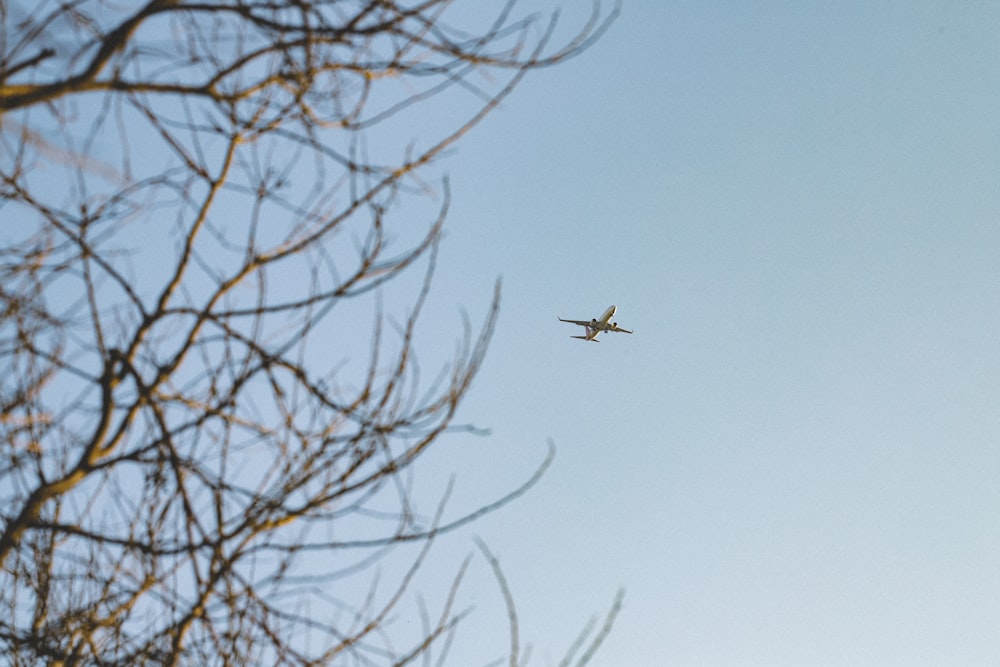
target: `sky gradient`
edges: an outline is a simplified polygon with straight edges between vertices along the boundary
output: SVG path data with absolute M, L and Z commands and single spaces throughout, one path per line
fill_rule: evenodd
M 435 539 L 431 554 L 380 633 L 365 639 L 366 656 L 421 644 L 428 621 L 445 607 L 455 574 L 471 559 L 453 610 L 473 612 L 459 624 L 441 665 L 509 665 L 508 615 L 500 586 L 476 540 L 497 556 L 516 606 L 523 665 L 556 666 L 590 618 L 601 620 L 621 588 L 626 601 L 592 666 L 779 667 L 1000 666 L 1000 2 L 730 2 L 624 0 L 619 19 L 580 56 L 529 74 L 484 121 L 395 191 L 384 219 L 390 257 L 414 247 L 448 204 L 432 285 L 415 333 L 414 398 L 444 390 L 438 370 L 456 356 L 466 315 L 473 329 L 486 318 L 496 282 L 502 282 L 502 306 L 489 353 L 455 421 L 489 432 L 449 431 L 385 488 L 321 529 L 347 543 L 397 519 L 399 488 L 416 501 L 416 519 L 426 528 L 446 495 L 442 526 L 503 497 L 532 476 L 554 445 L 555 461 L 536 485 L 501 510 Z M 56 151 L 35 137 L 26 181 L 54 200 L 97 201 L 122 187 L 99 166 L 121 164 L 137 184 L 179 163 L 131 105 L 88 93 L 69 101 L 62 117 L 41 106 L 9 118 L 43 137 L 51 130 Z M 299 209 L 334 210 L 354 197 L 340 168 L 263 138 L 241 157 L 230 185 L 216 196 L 208 238 L 178 301 L 196 304 L 218 285 L 214 271 L 250 257 L 226 238 L 245 238 L 257 175 L 283 169 L 279 197 L 261 209 L 260 235 L 278 242 Z M 360 136 L 331 127 L 321 140 L 384 165 L 429 148 L 478 112 L 514 71 L 469 67 L 436 97 L 433 56 L 428 70 L 374 77 L 370 111 L 417 99 Z M 344 300 L 310 335 L 300 363 L 339 399 L 362 387 L 370 360 L 373 322 L 386 315 L 380 372 L 392 366 L 400 327 L 421 291 L 426 256 L 377 290 Z M 287 598 L 296 611 L 347 629 L 392 595 L 423 546 L 412 541 L 384 553 L 342 548 L 302 556 L 307 595 Z M 115 245 L 130 292 L 155 295 L 175 269 L 171 252 L 203 183 L 183 193 L 153 179 L 135 217 L 113 209 L 101 244 Z M 270 272 L 265 289 L 297 301 L 319 270 L 346 273 L 372 228 L 364 209 L 324 238 L 324 252 Z M 50 305 L 86 328 L 79 273 L 66 270 L 46 285 Z M 618 323 L 635 335 L 602 334 L 598 346 L 573 339 L 581 330 L 556 318 L 591 319 L 614 303 Z M 477 34 L 507 0 L 470 0 L 449 9 L 444 18 Z M 565 0 L 551 47 L 562 47 L 587 21 L 592 4 Z M 83 423 L 91 419 L 81 374 L 52 391 Z M 138 315 L 113 279 L 100 295 L 124 301 L 101 311 L 110 323 Z M 531 37 L 540 38 L 554 0 L 522 0 L 512 16 L 540 13 Z M 89 328 L 71 341 L 81 362 L 105 366 Z M 279 316 L 261 336 L 274 345 L 305 335 Z M 149 55 L 175 46 L 176 33 L 149 24 Z M 150 108 L 176 120 L 195 108 L 165 97 Z M 223 140 L 192 136 L 211 163 Z M 359 92 L 347 83 L 328 92 L 332 107 Z M 258 294 L 246 283 L 232 291 L 233 304 Z M 243 457 L 248 478 L 272 462 Z M 40 56 L 39 77 L 63 74 Z M 7 225 L 8 243 L 35 228 Z M 269 382 L 258 387 L 265 399 L 281 392 Z M 174 333 L 166 329 L 152 337 L 166 347 Z M 58 154 L 67 141 L 80 158 Z M 71 51 L 69 34 L 53 41 Z
M 492 499 L 528 476 L 552 439 L 559 453 L 551 470 L 528 496 L 448 540 L 448 551 L 473 551 L 472 534 L 484 538 L 501 561 L 518 605 L 521 639 L 535 647 L 531 664 L 554 665 L 589 617 L 606 610 L 619 586 L 627 588 L 624 608 L 594 665 L 996 665 L 1000 657 L 1000 195 L 1000 6 L 995 3 L 628 3 L 608 33 L 579 59 L 534 74 L 441 165 L 450 175 L 452 202 L 423 334 L 431 356 L 451 353 L 460 307 L 481 320 L 497 276 L 503 277 L 503 310 L 489 356 L 460 417 L 493 432 L 484 439 L 455 434 L 425 464 L 457 477 L 454 506 Z M 477 610 L 452 652 L 498 657 L 506 644 L 502 601 L 481 562 L 466 587 Z M 612 304 L 633 336 L 603 334 L 599 346 L 571 339 L 579 331 L 555 318 L 590 319 Z M 567 6 L 566 24 L 581 19 Z

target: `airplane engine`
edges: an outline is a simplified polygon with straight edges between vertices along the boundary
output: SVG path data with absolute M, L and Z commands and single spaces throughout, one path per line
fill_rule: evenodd
M 618 327 L 617 322 L 612 322 L 612 327 L 613 329 L 617 329 Z

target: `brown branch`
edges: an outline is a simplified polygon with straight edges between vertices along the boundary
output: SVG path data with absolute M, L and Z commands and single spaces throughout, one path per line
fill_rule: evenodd
M 0 81 L 4 81 L 13 76 L 21 70 L 30 68 L 35 66 L 44 60 L 53 56 L 57 53 L 51 48 L 43 48 L 35 55 L 19 63 L 13 65 L 1 72 Z
M 510 640 L 510 650 L 509 661 L 510 667 L 518 667 L 520 656 L 519 627 L 514 599 L 508 583 L 497 559 L 481 539 L 476 538 L 476 544 L 489 564 L 502 594 L 507 611 L 508 619 L 508 628 Z
M 153 15 L 180 4 L 180 0 L 151 0 L 144 7 L 103 37 L 96 53 L 84 70 L 78 74 L 63 80 L 46 84 L 0 85 L 0 111 L 20 108 L 46 102 L 65 95 L 85 91 L 91 88 L 97 76 L 109 62 L 114 54 L 121 51 L 126 47 L 131 36 L 146 19 Z
M 469 35 L 445 23 L 451 0 L 272 3 L 153 0 L 116 17 L 109 5 L 73 0 L 25 22 L 0 88 L 0 110 L 20 109 L 0 128 L 0 189 L 5 213 L 23 224 L 25 239 L 0 250 L 0 358 L 11 370 L 0 389 L 0 601 L 12 611 L 0 621 L 0 651 L 23 663 L 253 663 L 312 664 L 353 659 L 400 665 L 446 657 L 458 621 L 460 567 L 438 618 L 422 611 L 424 633 L 397 652 L 391 620 L 414 594 L 415 574 L 444 536 L 521 497 L 553 461 L 554 447 L 526 481 L 491 502 L 425 518 L 420 507 L 423 456 L 448 432 L 476 432 L 457 424 L 460 406 L 484 360 L 499 311 L 499 283 L 478 334 L 465 319 L 457 350 L 426 382 L 417 345 L 450 198 L 449 184 L 428 168 L 502 102 L 531 71 L 575 55 L 606 27 L 598 4 L 578 36 L 553 48 L 555 16 L 534 36 L 536 19 L 515 17 L 516 3 L 506 1 L 485 31 Z M 441 135 L 416 139 L 396 154 L 367 155 L 368 139 L 449 90 L 477 105 Z M 373 569 L 416 542 L 421 547 L 386 600 Z M 381 291 L 413 271 L 417 293 L 407 308 L 382 308 Z M 441 197 L 416 235 L 406 207 L 409 197 Z M 330 583 L 369 577 L 368 593 L 341 600 Z M 368 356 L 355 361 L 339 346 L 346 332 L 356 334 Z M 353 304 L 374 303 L 372 330 L 360 325 Z M 153 259 L 133 267 L 136 246 Z M 526 660 L 514 640 L 511 664 Z M 400 249 L 389 242 L 400 236 L 412 240 Z M 52 113 L 25 112 L 40 103 Z

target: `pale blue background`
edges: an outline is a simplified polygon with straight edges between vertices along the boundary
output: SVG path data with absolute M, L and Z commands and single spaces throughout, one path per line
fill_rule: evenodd
M 589 616 L 606 609 L 619 585 L 628 588 L 623 612 L 594 665 L 1000 665 L 1000 44 L 1000 4 L 989 2 L 896 3 L 633 2 L 594 48 L 567 64 L 536 73 L 445 161 L 454 197 L 423 337 L 430 357 L 452 351 L 460 306 L 481 319 L 496 276 L 503 275 L 504 305 L 491 352 L 460 417 L 493 430 L 485 440 L 456 434 L 424 463 L 458 479 L 453 506 L 490 500 L 529 475 L 552 437 L 559 452 L 552 470 L 528 496 L 443 543 L 444 561 L 473 549 L 469 535 L 482 535 L 500 559 L 518 603 L 521 637 L 534 647 L 531 664 L 554 665 Z M 458 665 L 501 655 L 507 642 L 502 600 L 480 559 L 465 586 L 477 609 L 452 649 Z M 555 317 L 591 318 L 613 303 L 633 336 L 605 334 L 598 346 L 568 338 L 579 332 Z M 581 18 L 567 6 L 567 26 Z
M 669 2 L 630 0 L 605 36 L 576 60 L 530 74 L 518 90 L 426 173 L 431 198 L 409 197 L 389 217 L 394 251 L 425 232 L 442 199 L 438 173 L 449 173 L 452 198 L 433 288 L 417 333 L 422 381 L 429 385 L 461 336 L 463 308 L 474 323 L 483 320 L 496 277 L 503 276 L 503 309 L 486 362 L 458 419 L 493 431 L 488 437 L 450 433 L 417 462 L 412 480 L 422 517 L 430 517 L 450 477 L 455 479 L 445 521 L 498 498 L 531 476 L 553 440 L 558 458 L 538 486 L 502 511 L 440 538 L 415 585 L 436 620 L 453 574 L 481 536 L 499 558 L 518 606 L 520 639 L 534 648 L 529 665 L 555 665 L 589 618 L 606 611 L 620 586 L 628 592 L 616 625 L 593 666 L 997 666 L 1000 655 L 1000 2 Z M 486 562 L 476 554 L 455 608 L 475 611 L 459 628 L 446 665 L 507 664 L 507 611 Z M 338 383 L 349 388 L 366 366 L 375 299 L 344 303 L 329 341 L 313 332 L 316 378 L 341 367 Z M 455 88 L 412 115 L 373 129 L 367 150 L 397 159 L 409 140 L 426 149 L 481 101 Z M 603 334 L 599 346 L 569 338 L 579 330 L 555 318 L 594 318 L 612 303 L 633 335 Z M 135 227 L 129 277 L 155 284 L 159 246 L 144 240 L 153 226 Z M 419 285 L 419 265 L 379 295 L 388 316 L 401 320 Z M 395 608 L 388 629 L 401 653 L 422 630 L 415 603 Z M 382 563 L 380 595 L 389 597 L 415 551 L 403 548 Z M 331 584 L 325 599 L 365 600 L 369 571 Z M 153 137 L 133 136 L 139 171 L 168 162 Z M 566 0 L 558 42 L 585 21 L 591 3 Z M 349 565 L 356 552 L 316 557 L 316 575 Z M 336 257 L 353 254 L 364 219 L 332 249 Z M 245 212 L 220 206 L 220 224 L 243 225 Z M 113 141 L 93 146 L 96 160 L 119 152 Z M 526 0 L 515 12 L 551 9 L 550 1 Z M 82 116 L 104 112 L 87 96 L 78 103 Z M 386 96 L 419 90 L 402 78 Z M 482 88 L 495 91 L 505 80 L 497 73 Z M 302 278 L 283 275 L 289 289 L 302 289 Z

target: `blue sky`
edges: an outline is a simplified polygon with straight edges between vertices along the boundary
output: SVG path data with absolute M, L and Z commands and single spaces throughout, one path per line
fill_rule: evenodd
M 995 665 L 1000 654 L 1000 379 L 1000 39 L 1000 5 L 993 3 L 629 3 L 602 41 L 570 63 L 535 73 L 445 161 L 454 194 L 433 295 L 423 329 L 430 356 L 451 352 L 460 307 L 481 318 L 497 275 L 503 278 L 503 309 L 491 351 L 461 417 L 493 431 L 486 439 L 455 435 L 426 464 L 458 477 L 454 505 L 492 498 L 531 474 L 551 437 L 559 451 L 554 466 L 531 494 L 444 543 L 447 553 L 472 550 L 471 534 L 483 537 L 499 557 L 518 603 L 522 638 L 534 647 L 533 664 L 554 664 L 590 615 L 606 609 L 620 585 L 628 594 L 614 631 L 593 665 Z M 478 609 L 455 648 L 497 656 L 506 645 L 502 602 L 481 562 L 466 588 Z M 613 303 L 633 336 L 603 335 L 601 345 L 583 344 L 555 317 L 591 318 Z
M 416 586 L 437 612 L 456 569 L 481 537 L 499 558 L 518 606 L 521 640 L 534 648 L 530 665 L 555 665 L 589 618 L 606 612 L 620 586 L 626 589 L 625 607 L 593 665 L 782 666 L 998 665 L 1000 656 L 1000 128 L 1000 2 L 645 2 L 626 0 L 619 20 L 579 58 L 534 73 L 427 174 L 449 173 L 452 198 L 434 283 L 417 336 L 423 380 L 430 382 L 461 336 L 462 312 L 481 322 L 498 276 L 503 280 L 502 311 L 488 357 L 458 418 L 491 432 L 490 436 L 450 433 L 417 462 L 412 480 L 427 516 L 452 477 L 449 518 L 497 499 L 532 475 L 554 442 L 556 461 L 534 489 L 499 512 L 440 539 Z M 457 608 L 475 607 L 455 638 L 449 665 L 492 665 L 508 648 L 504 601 L 484 559 L 474 556 Z M 402 141 L 425 148 L 480 101 L 456 89 L 373 131 L 367 148 L 398 158 Z M 330 340 L 319 337 L 316 373 L 342 367 L 344 387 L 367 362 L 374 302 L 358 300 L 340 310 Z M 441 199 L 417 197 L 393 212 L 390 233 L 400 250 L 433 219 Z M 148 225 L 116 240 L 136 248 L 124 275 L 153 285 L 161 248 Z M 613 303 L 632 336 L 604 334 L 598 346 L 572 339 L 579 331 L 556 318 L 593 318 Z M 419 266 L 378 295 L 398 319 L 419 286 Z M 136 136 L 132 148 L 139 173 L 170 162 Z M 590 3 L 564 3 L 564 36 L 585 21 Z M 389 629 L 419 632 L 420 617 L 413 606 L 400 608 Z M 403 551 L 384 562 L 384 594 L 400 579 Z M 364 231 L 362 219 L 330 253 L 352 253 Z M 85 147 L 96 160 L 119 151 L 114 140 Z M 243 214 L 234 207 L 215 222 L 239 230 Z M 351 582 L 339 581 L 328 596 L 348 599 Z M 525 0 L 522 12 L 551 10 L 552 3 Z M 108 111 L 80 101 L 80 117 Z M 61 189 L 50 172 L 37 171 L 55 194 Z M 300 290 L 302 277 L 284 273 L 288 287 Z

